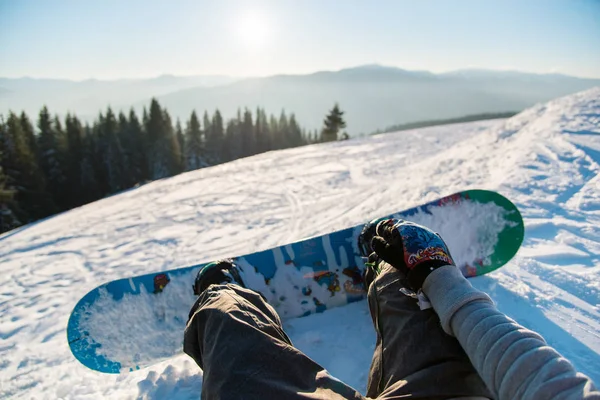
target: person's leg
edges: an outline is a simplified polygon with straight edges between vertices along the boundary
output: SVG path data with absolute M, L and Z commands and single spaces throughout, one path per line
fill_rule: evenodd
M 236 285 L 227 284 L 211 286 L 200 295 L 190 314 L 184 337 L 184 352 L 191 356 L 203 370 L 202 398 L 245 399 L 364 399 L 357 391 L 329 375 L 326 370 L 294 347 L 284 331 L 279 317 L 273 308 L 256 292 Z
M 377 342 L 369 377 L 367 397 L 386 399 L 409 394 L 411 398 L 444 399 L 465 396 L 492 397 L 456 339 L 448 335 L 442 330 L 439 319 L 433 310 L 420 310 L 416 299 L 406 295 L 400 291 L 404 287 L 402 274 L 388 264 L 382 262 L 380 272 L 368 289 L 368 300 L 372 318 L 377 332 Z

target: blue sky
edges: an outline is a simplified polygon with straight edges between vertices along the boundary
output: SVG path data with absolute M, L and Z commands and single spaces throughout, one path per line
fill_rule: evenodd
M 280 73 L 305 73 L 373 63 L 438 72 L 467 68 L 506 69 L 544 73 L 557 72 L 579 76 L 600 78 L 600 0 L 429 0 L 425 1 L 379 0 L 254 0 L 169 1 L 139 0 L 0 0 L 0 76 L 11 77 L 25 76 L 79 79 L 143 78 L 164 74 L 187 75 L 213 74 L 239 76 L 262 76 Z

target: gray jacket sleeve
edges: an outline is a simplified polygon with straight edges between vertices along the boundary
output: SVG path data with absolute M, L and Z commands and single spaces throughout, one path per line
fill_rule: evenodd
M 446 266 L 438 269 L 430 274 L 424 283 L 423 289 L 439 317 L 444 330 L 457 338 L 485 383 L 498 399 L 571 399 L 600 400 L 600 394 L 588 377 L 576 371 L 572 364 L 547 344 L 540 335 L 521 326 L 496 309 L 489 296 L 473 287 L 454 266 Z

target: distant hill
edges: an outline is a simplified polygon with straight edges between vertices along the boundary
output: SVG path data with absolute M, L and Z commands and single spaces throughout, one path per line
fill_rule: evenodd
M 428 120 L 457 118 L 466 115 L 505 112 L 509 110 L 521 110 L 536 103 L 600 85 L 600 79 L 586 79 L 556 74 L 536 74 L 507 71 L 465 70 L 439 74 L 423 71 L 412 71 L 376 65 L 367 65 L 338 71 L 323 71 L 305 75 L 279 75 L 262 78 L 251 78 L 235 81 L 230 78 L 214 77 L 212 86 L 206 84 L 207 77 L 181 78 L 170 76 L 149 80 L 103 82 L 99 81 L 70 82 L 66 81 L 33 80 L 18 83 L 13 80 L 0 79 L 0 91 L 0 113 L 9 108 L 36 113 L 44 102 L 55 112 L 74 111 L 83 118 L 95 116 L 99 110 L 109 104 L 118 109 L 134 105 L 139 111 L 155 95 L 174 117 L 187 119 L 192 110 L 200 111 L 219 109 L 226 117 L 231 116 L 241 107 L 255 108 L 259 105 L 272 114 L 284 109 L 295 114 L 305 127 L 319 129 L 325 114 L 337 101 L 345 112 L 350 135 L 371 132 L 382 127 Z
M 18 111 L 24 110 L 31 116 L 37 115 L 44 104 L 53 112 L 64 114 L 69 111 L 77 114 L 84 119 L 90 120 L 96 117 L 99 111 L 106 108 L 109 104 L 117 109 L 126 109 L 140 102 L 148 103 L 150 98 L 192 87 L 206 87 L 227 84 L 233 82 L 234 78 L 222 76 L 203 76 L 181 77 L 169 75 L 163 75 L 155 78 L 145 79 L 129 79 L 106 81 L 92 79 L 83 81 L 75 81 L 56 79 L 19 78 L 15 79 L 0 77 L 0 113 L 4 113 L 9 110 Z
M 260 105 L 272 113 L 284 108 L 295 113 L 304 126 L 320 128 L 324 114 L 337 101 L 346 112 L 348 131 L 351 135 L 371 132 L 381 127 L 426 120 L 454 118 L 473 114 L 505 112 L 509 110 L 520 110 L 537 103 L 595 86 L 600 85 L 600 79 L 584 79 L 560 75 L 541 75 L 515 72 L 477 71 L 467 70 L 444 74 L 434 74 L 424 71 L 408 71 L 396 68 L 369 65 L 332 72 L 319 72 L 308 75 L 286 75 L 242 80 L 224 87 L 194 88 L 160 96 L 159 101 L 176 115 L 186 115 L 193 109 L 213 109 L 217 107 L 226 115 L 234 113 L 238 107 L 254 107 Z

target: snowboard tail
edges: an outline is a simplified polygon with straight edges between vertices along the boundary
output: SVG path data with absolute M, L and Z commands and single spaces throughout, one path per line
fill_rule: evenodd
M 80 362 L 90 368 L 104 373 L 118 373 L 138 369 L 180 353 L 182 349 L 182 339 L 189 309 L 195 300 L 192 287 L 196 274 L 206 263 L 181 268 L 112 281 L 104 284 L 87 293 L 76 305 L 68 322 L 67 335 L 71 351 Z M 246 286 L 262 293 L 283 319 L 303 316 L 359 300 L 366 296 L 361 279 L 365 264 L 357 243 L 363 224 L 353 227 L 266 250 L 234 258 Z M 524 228 L 522 217 L 514 204 L 496 192 L 481 190 L 467 190 L 388 216 L 406 219 L 426 226 L 440 233 L 447 243 L 454 260 L 465 276 L 470 277 L 486 274 L 504 265 L 515 255 L 523 240 Z

